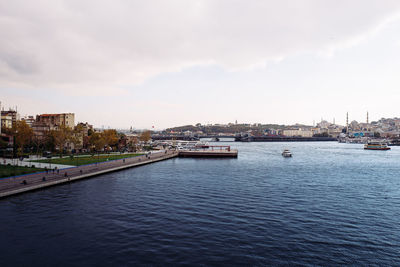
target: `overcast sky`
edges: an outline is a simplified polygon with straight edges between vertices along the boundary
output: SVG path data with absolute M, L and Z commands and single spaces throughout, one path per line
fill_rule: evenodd
M 338 0 L 331 1 L 311 0 L 298 1 L 192 0 L 149 0 L 143 1 L 125 0 L 100 1 L 70 0 L 66 1 L 52 0 L 0 0 L 0 100 L 5 107 L 17 106 L 22 116 L 44 113 L 75 112 L 77 121 L 89 122 L 98 127 L 137 128 L 163 128 L 185 124 L 208 123 L 248 122 L 292 124 L 297 122 L 309 124 L 324 119 L 344 124 L 347 110 L 351 120 L 365 121 L 368 110 L 372 119 L 400 116 L 400 1 Z

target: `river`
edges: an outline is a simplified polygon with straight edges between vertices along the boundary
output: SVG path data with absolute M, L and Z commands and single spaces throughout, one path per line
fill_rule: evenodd
M 334 265 L 398 265 L 400 250 L 400 147 L 393 147 L 391 151 L 365 151 L 359 144 L 341 144 L 333 142 L 281 143 L 219 143 L 217 145 L 227 144 L 239 149 L 239 157 L 235 159 L 197 159 L 179 158 L 108 174 L 81 181 L 15 196 L 0 200 L 1 235 L 0 244 L 0 266 L 59 266 L 194 265 L 254 265 L 258 266 L 273 265 L 329 266 Z M 281 153 L 287 147 L 293 154 L 293 158 L 282 158 Z

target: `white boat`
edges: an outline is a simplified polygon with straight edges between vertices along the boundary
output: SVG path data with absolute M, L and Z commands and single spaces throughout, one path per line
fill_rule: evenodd
M 282 152 L 282 156 L 285 157 L 292 157 L 292 153 L 287 149 L 286 149 Z

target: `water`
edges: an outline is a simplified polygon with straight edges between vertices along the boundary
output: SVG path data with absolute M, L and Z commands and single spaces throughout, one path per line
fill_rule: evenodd
M 175 159 L 104 175 L 94 178 L 0 200 L 0 266 L 51 266 L 60 265 L 79 266 L 174 265 L 324 265 L 399 265 L 400 245 L 400 147 L 393 147 L 391 151 L 363 151 L 362 145 L 330 143 L 228 143 L 239 148 L 239 159 Z M 293 158 L 284 158 L 279 154 L 287 147 L 293 152 Z

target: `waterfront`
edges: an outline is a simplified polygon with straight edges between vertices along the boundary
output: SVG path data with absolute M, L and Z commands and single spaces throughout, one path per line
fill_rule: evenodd
M 177 158 L 153 164 L 103 175 L 91 179 L 41 190 L 0 200 L 0 213 L 3 223 L 1 245 L 3 266 L 32 265 L 174 265 L 180 264 L 197 265 L 216 265 L 220 264 L 241 265 L 339 265 L 346 264 L 369 265 L 397 265 L 400 248 L 400 227 L 397 221 L 400 214 L 399 147 L 393 147 L 391 151 L 364 151 L 362 145 L 331 142 L 324 143 L 234 143 L 240 153 L 238 159 L 195 159 Z M 284 148 L 290 148 L 294 158 L 283 158 L 280 154 Z
M 128 157 L 124 157 L 120 155 L 116 159 L 108 161 L 98 162 L 95 159 L 95 163 L 72 167 L 43 172 L 39 172 L 35 173 L 11 177 L 7 177 L 0 179 L 0 198 L 44 188 L 87 178 L 103 174 L 128 168 L 140 166 L 172 158 L 178 156 L 178 151 L 168 150 L 170 151 L 155 151 L 151 154 L 145 154 Z M 85 159 L 88 160 L 94 160 L 92 159 Z

